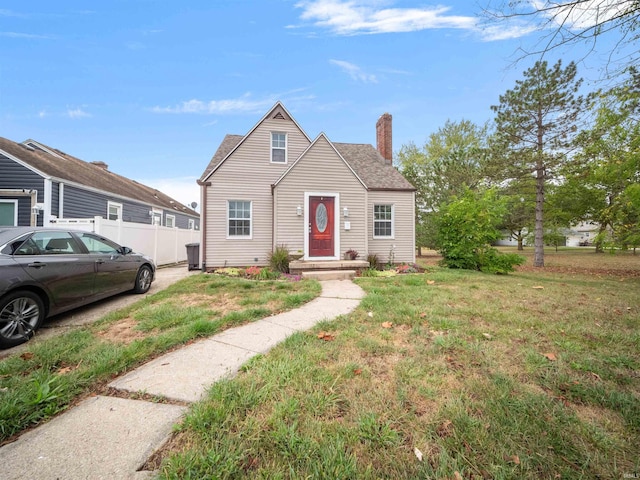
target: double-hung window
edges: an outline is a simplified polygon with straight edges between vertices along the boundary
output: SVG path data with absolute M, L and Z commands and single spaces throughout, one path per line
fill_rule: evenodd
M 234 200 L 232 201 L 228 201 L 228 238 L 251 238 L 252 230 L 252 201 L 244 201 Z
M 393 204 L 374 204 L 374 238 L 394 238 L 393 212 Z
M 109 201 L 108 204 L 108 209 L 107 216 L 108 220 L 122 220 L 122 204 L 117 203 Z
M 165 226 L 171 228 L 175 228 L 175 216 L 173 215 L 166 215 L 165 220 Z
M 271 163 L 287 163 L 287 156 L 286 152 L 287 148 L 286 133 L 272 132 L 271 135 Z

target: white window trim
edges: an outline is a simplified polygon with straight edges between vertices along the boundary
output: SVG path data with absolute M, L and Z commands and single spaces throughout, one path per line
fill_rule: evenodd
M 270 163 L 284 165 L 288 163 L 288 135 L 286 132 L 272 131 L 270 134 Z M 273 143 L 273 134 L 284 135 L 285 137 L 285 143 L 284 152 L 285 162 L 273 161 L 273 151 L 274 150 Z
M 151 216 L 151 224 L 154 225 L 161 226 L 162 224 L 163 211 L 155 208 L 150 212 Z
M 237 199 L 231 199 L 226 201 L 226 221 L 225 225 L 226 233 L 226 239 L 231 240 L 251 240 L 253 232 L 253 201 L 249 200 Z M 229 214 L 229 206 L 230 202 L 249 202 L 250 206 L 250 215 L 249 219 L 250 223 L 250 233 L 248 236 L 244 235 L 229 235 L 229 223 L 230 219 Z M 241 220 L 246 220 L 245 218 Z
M 109 210 L 113 207 L 117 209 L 118 211 L 118 217 L 117 221 L 122 221 L 123 213 L 123 206 L 121 203 L 111 202 L 113 201 L 108 201 L 107 210 L 107 214 L 106 218 L 110 220 Z
M 188 219 L 188 229 L 191 230 L 195 230 L 195 219 Z
M 165 226 L 169 228 L 176 228 L 176 219 L 175 215 L 171 215 L 167 214 L 165 217 Z M 172 224 L 170 227 L 168 224 L 170 219 Z
M 12 226 L 18 226 L 18 200 L 12 199 L 0 199 L 0 203 L 13 204 L 14 208 L 14 225 Z
M 395 239 L 395 205 L 390 203 L 374 203 L 372 211 L 372 233 L 374 239 L 391 239 L 391 240 Z M 382 220 L 376 220 L 375 215 L 375 206 L 391 206 L 391 236 L 381 236 L 375 234 L 375 230 L 376 222 L 380 222 Z

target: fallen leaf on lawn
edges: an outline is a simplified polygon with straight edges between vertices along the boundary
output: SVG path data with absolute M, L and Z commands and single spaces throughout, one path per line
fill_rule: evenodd
M 58 374 L 65 374 L 70 372 L 75 368 L 73 367 L 68 366 L 62 368 L 57 371 Z
M 358 368 L 359 369 L 354 369 L 354 372 L 353 370 L 354 375 L 360 375 L 362 373 L 362 369 Z
M 388 329 L 392 328 L 393 324 L 392 322 L 384 322 L 381 324 L 383 328 Z
M 450 420 L 446 420 L 437 428 L 436 433 L 441 437 L 447 437 L 451 435 L 452 431 L 452 423 Z
M 595 379 L 600 380 L 601 380 L 601 377 L 597 374 L 593 372 L 589 372 Z
M 373 312 L 369 311 L 371 312 L 368 312 L 368 316 L 371 317 L 373 317 Z
M 493 338 L 490 334 L 486 333 L 481 334 L 487 339 L 490 340 Z
M 24 360 L 29 360 L 33 358 L 34 356 L 35 355 L 31 352 L 25 352 L 20 355 L 20 357 Z
M 457 471 L 455 471 L 454 474 L 454 479 L 457 480 L 464 480 L 461 474 Z
M 424 318 L 428 315 L 424 312 L 423 312 L 422 313 L 421 312 L 419 316 L 420 318 Z M 630 309 L 629 307 L 628 309 Z
M 601 327 L 601 324 L 597 323 L 594 324 L 598 327 Z
M 435 284 L 435 281 L 433 280 L 427 280 L 427 282 L 425 282 L 429 285 L 431 285 Z
M 543 356 L 545 356 L 548 360 L 552 361 L 556 361 L 557 360 L 557 356 L 553 353 L 544 353 Z
M 520 465 L 520 460 L 518 456 L 516 455 L 514 455 L 510 457 L 510 461 L 512 462 L 516 465 Z
M 317 338 L 326 341 L 331 341 L 335 339 L 335 336 L 327 332 L 323 331 L 322 331 L 318 333 Z
M 536 289 L 544 289 L 544 287 L 542 286 L 534 286 L 531 288 Z
M 423 460 L 423 455 L 421 451 L 416 447 L 414 447 L 414 453 L 418 460 L 421 461 Z

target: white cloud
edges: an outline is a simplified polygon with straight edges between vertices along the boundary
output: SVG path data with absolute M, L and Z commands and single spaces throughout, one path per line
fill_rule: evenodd
M 44 118 L 49 115 L 48 114 L 46 111 L 47 110 L 42 110 L 38 112 L 38 117 L 40 118 Z
M 554 23 L 565 26 L 571 29 L 583 30 L 608 21 L 625 12 L 633 11 L 636 0 L 585 0 L 578 2 L 569 2 L 569 5 L 559 5 L 559 2 L 544 1 L 538 0 L 531 0 L 530 3 L 534 9 L 547 11 L 546 16 L 553 19 Z
M 333 64 L 338 66 L 345 72 L 354 80 L 359 81 L 365 83 L 377 83 L 377 79 L 375 75 L 364 72 L 360 67 L 347 61 L 337 60 L 332 59 L 328 61 Z
M 485 41 L 498 41 L 519 38 L 535 31 L 539 29 L 536 25 L 522 24 L 514 24 L 510 25 L 493 25 L 483 26 L 480 32 L 481 38 Z
M 50 40 L 55 38 L 55 37 L 48 35 L 31 34 L 27 33 L 12 32 L 8 32 L 0 32 L 0 36 L 12 38 L 29 39 L 39 39 Z
M 78 107 L 79 108 L 68 108 L 66 114 L 68 117 L 73 119 L 86 118 L 91 117 L 92 115 L 84 111 L 82 108 Z
M 138 181 L 143 184 L 156 189 L 171 197 L 189 207 L 192 202 L 200 203 L 200 187 L 196 184 L 197 177 L 178 177 L 176 178 L 163 178 L 139 179 Z M 195 210 L 200 211 L 199 207 Z
M 258 113 L 263 112 L 274 104 L 279 100 L 285 101 L 307 100 L 313 98 L 312 96 L 290 96 L 291 94 L 302 91 L 298 89 L 290 92 L 275 94 L 271 94 L 261 98 L 252 98 L 251 92 L 246 93 L 240 97 L 235 99 L 212 100 L 206 101 L 195 99 L 184 101 L 175 106 L 162 107 L 158 106 L 152 107 L 151 111 L 155 113 L 181 113 L 204 114 L 225 114 L 248 113 Z
M 476 18 L 468 16 L 446 15 L 451 7 L 441 6 L 418 8 L 380 8 L 377 3 L 364 0 L 305 0 L 294 5 L 302 10 L 301 19 L 312 23 L 317 26 L 326 28 L 339 35 L 351 35 L 408 32 L 430 29 L 443 28 L 454 28 L 470 30 L 476 30 Z

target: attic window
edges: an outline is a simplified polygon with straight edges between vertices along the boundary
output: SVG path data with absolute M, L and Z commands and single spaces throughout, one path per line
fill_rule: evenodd
M 287 163 L 287 157 L 286 153 L 287 147 L 287 138 L 286 133 L 276 132 L 271 132 L 271 163 Z
M 271 118 L 281 120 L 285 120 L 285 119 L 281 112 L 278 112 Z

